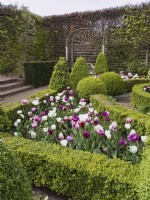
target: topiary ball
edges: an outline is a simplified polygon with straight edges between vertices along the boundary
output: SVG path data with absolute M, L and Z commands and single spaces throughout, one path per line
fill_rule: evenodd
M 24 171 L 19 159 L 14 156 L 14 153 L 5 146 L 1 140 L 0 143 L 0 150 L 1 154 L 0 159 L 0 183 L 2 183 L 1 186 L 1 199 L 4 200 L 32 200 L 32 194 L 31 185 L 30 185 L 27 177 L 25 171 Z
M 100 79 L 92 77 L 87 77 L 79 81 L 79 82 L 77 86 L 77 93 L 80 99 L 81 98 L 89 99 L 91 95 L 98 94 L 102 94 L 106 95 L 107 94 L 106 87 L 106 86 Z
M 123 80 L 120 75 L 114 72 L 107 72 L 101 75 L 100 76 L 100 80 L 101 80 L 105 83 L 107 91 L 107 94 L 111 96 L 120 95 L 118 94 L 123 94 L 124 92 L 124 84 Z

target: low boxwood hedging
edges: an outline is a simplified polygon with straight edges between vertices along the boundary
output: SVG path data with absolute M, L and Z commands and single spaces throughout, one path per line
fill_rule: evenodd
M 1 106 L 1 102 L 0 105 L 0 132 L 5 131 L 9 131 L 11 127 L 11 122 L 8 117 L 6 113 L 4 111 Z
M 141 135 L 145 134 L 150 135 L 150 117 L 144 114 L 135 112 L 134 110 L 131 110 L 120 105 L 116 103 L 115 105 L 108 97 L 100 94 L 98 95 L 92 95 L 90 98 L 91 103 L 92 103 L 94 108 L 100 113 L 104 111 L 108 111 L 112 114 L 110 116 L 112 120 L 117 121 L 117 123 L 123 127 L 125 123 L 125 119 L 128 117 L 132 118 L 133 121 L 132 126 L 137 132 L 140 136 Z
M 150 84 L 150 83 L 144 83 L 146 84 L 141 84 L 135 85 L 132 89 L 132 103 L 134 107 L 135 107 L 139 110 L 145 112 L 150 112 L 150 93 L 146 92 L 145 92 L 143 88 L 146 86 L 149 86 Z
M 146 83 L 150 82 L 150 80 L 147 78 L 140 78 L 138 79 L 134 79 L 124 80 L 124 88 L 125 92 L 132 92 L 132 89 L 134 85 L 139 84 Z
M 47 85 L 49 84 L 49 81 L 53 71 L 55 63 L 57 62 L 55 61 L 41 61 L 37 62 L 28 62 L 24 64 L 24 65 L 25 80 L 26 84 L 34 85 L 32 86 L 37 87 Z
M 0 150 L 1 154 L 0 159 L 0 184 L 0 196 L 1 200 L 33 200 L 32 195 L 32 191 L 31 186 L 27 177 L 27 174 L 26 174 L 20 161 L 20 159 L 16 158 L 16 157 L 10 148 L 8 148 L 1 140 L 0 143 Z
M 97 199 L 106 200 L 116 200 L 120 199 L 127 200 L 137 200 L 138 198 L 136 188 L 136 182 L 138 175 L 139 169 L 138 165 L 132 165 L 127 162 L 116 159 L 111 159 L 104 155 L 99 155 L 81 151 L 69 149 L 64 148 L 58 145 L 40 142 L 36 142 L 18 137 L 4 137 L 2 141 L 14 150 L 16 154 L 20 157 L 24 167 L 28 173 L 31 181 L 37 186 L 45 186 L 57 192 L 68 196 L 75 200 L 99 200 Z

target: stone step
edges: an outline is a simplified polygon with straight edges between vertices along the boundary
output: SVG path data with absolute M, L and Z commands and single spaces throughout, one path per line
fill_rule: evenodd
M 0 85 L 2 85 L 16 82 L 24 81 L 26 79 L 21 78 L 17 78 L 13 77 L 15 78 L 9 77 L 0 77 Z
M 0 90 L 0 98 L 1 98 L 11 95 L 18 93 L 20 93 L 28 90 L 33 89 L 33 86 L 27 85 L 26 86 L 22 86 L 17 88 L 12 89 L 3 91 L 1 92 Z
M 19 80 L 21 81 L 18 81 L 10 83 L 0 84 L 0 91 L 2 92 L 3 91 L 10 90 L 16 88 L 17 88 L 24 85 L 24 80 Z

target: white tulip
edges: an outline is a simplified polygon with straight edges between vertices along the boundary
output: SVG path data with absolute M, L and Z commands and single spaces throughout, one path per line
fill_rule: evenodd
M 19 115 L 24 119 L 25 116 L 22 114 Z
M 43 102 L 45 105 L 47 101 L 45 100 L 43 100 Z
M 95 110 L 93 108 L 89 108 L 89 112 L 93 112 Z
M 38 105 L 39 104 L 39 100 L 33 100 L 32 103 L 34 105 Z
M 18 110 L 17 113 L 17 114 L 21 114 L 22 112 L 22 110 Z
M 69 100 L 73 101 L 74 99 L 75 98 L 71 96 L 70 95 Z
M 14 126 L 17 127 L 18 126 L 18 122 L 16 122 L 18 121 L 14 122 Z
M 43 128 L 43 132 L 47 133 L 48 132 L 48 128 Z
M 54 106 L 55 105 L 54 102 L 51 102 L 51 106 Z
M 103 129 L 103 127 L 102 126 L 98 124 L 98 126 L 97 124 L 94 128 L 97 133 L 99 129 Z
M 141 140 L 142 142 L 146 142 L 147 140 L 147 136 L 141 136 Z
M 59 118 L 56 118 L 57 122 L 61 122 L 62 118 L 61 120 L 61 117 L 57 117 Z
M 86 105 L 86 102 L 81 102 L 80 100 L 79 104 L 83 107 L 87 106 Z
M 76 108 L 75 110 L 74 108 L 74 113 L 78 113 L 80 110 L 80 108 Z
M 131 148 L 128 150 L 132 153 L 136 153 L 137 151 L 137 146 L 133 145 L 129 147 Z
M 16 122 L 19 123 L 21 122 L 21 119 L 17 119 Z
M 105 134 L 107 138 L 107 139 L 111 139 L 111 135 L 110 130 L 106 130 L 105 133 Z
M 64 92 L 56 94 L 59 96 L 59 97 L 63 95 L 63 93 Z
M 130 129 L 131 128 L 131 124 L 127 123 L 126 122 L 125 127 L 126 129 Z
M 79 115 L 79 119 L 81 122 L 85 122 L 88 118 L 88 114 L 81 114 Z
M 66 139 L 65 140 L 61 140 L 60 142 L 63 147 L 66 147 L 68 142 Z
M 60 100 L 60 96 L 56 96 L 55 98 L 58 102 Z
M 36 132 L 32 131 L 31 132 L 31 138 L 35 138 L 36 136 Z
M 42 116 L 42 121 L 47 121 L 47 118 L 49 117 L 45 116 Z
M 64 139 L 64 137 L 63 133 L 59 133 L 59 137 L 60 139 Z
M 18 136 L 18 133 L 16 132 L 14 132 L 14 136 Z
M 56 129 L 56 125 L 54 123 L 52 126 L 51 124 L 51 129 L 54 130 Z

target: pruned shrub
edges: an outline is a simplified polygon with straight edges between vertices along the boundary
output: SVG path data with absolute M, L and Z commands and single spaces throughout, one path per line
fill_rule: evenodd
M 107 93 L 105 83 L 103 83 L 100 79 L 92 77 L 89 77 L 85 78 L 80 81 L 79 82 L 77 86 L 77 91 L 79 98 L 84 98 L 89 99 L 91 95 L 97 94 L 101 93 L 99 94 L 103 94 L 106 95 Z
M 58 62 L 56 64 L 54 68 L 54 70 L 52 74 L 52 78 L 51 76 L 49 87 L 50 85 L 50 89 L 55 89 L 53 90 L 61 91 L 66 88 L 66 87 L 70 85 L 70 75 L 68 66 L 66 61 L 64 57 L 60 57 Z
M 76 89 L 76 87 L 79 81 L 84 78 L 89 76 L 88 67 L 87 63 L 85 59 L 86 58 L 80 57 L 79 57 L 74 64 L 74 66 L 71 72 L 70 77 L 71 81 L 71 85 L 73 89 Z
M 139 194 L 139 199 L 142 200 L 146 200 L 150 199 L 150 177 L 149 179 L 150 175 L 150 155 L 149 157 L 150 153 L 150 147 L 146 147 L 148 148 L 143 152 L 143 156 L 142 161 L 140 165 L 140 172 L 139 181 L 137 182 L 137 186 L 138 190 L 137 190 Z
M 106 57 L 102 52 L 100 52 L 97 57 L 95 65 L 95 69 L 94 70 L 97 75 L 101 73 L 108 72 L 109 70 L 109 69 Z
M 32 193 L 31 186 L 29 183 L 29 181 L 19 159 L 15 157 L 14 153 L 4 145 L 2 141 L 0 141 L 0 153 L 1 151 L 0 161 L 1 165 L 0 166 L 0 173 L 1 193 L 1 199 L 4 200 L 31 200 L 32 198 Z
M 118 94 L 123 94 L 124 90 L 124 84 L 123 80 L 120 76 L 120 75 L 114 72 L 107 72 L 105 73 L 101 75 L 100 74 L 100 79 L 106 84 L 107 94 L 111 96 L 120 95 Z
M 9 131 L 11 126 L 11 124 L 10 120 L 9 120 L 7 115 L 4 111 L 1 106 L 1 103 L 0 105 L 0 132 L 7 131 Z

